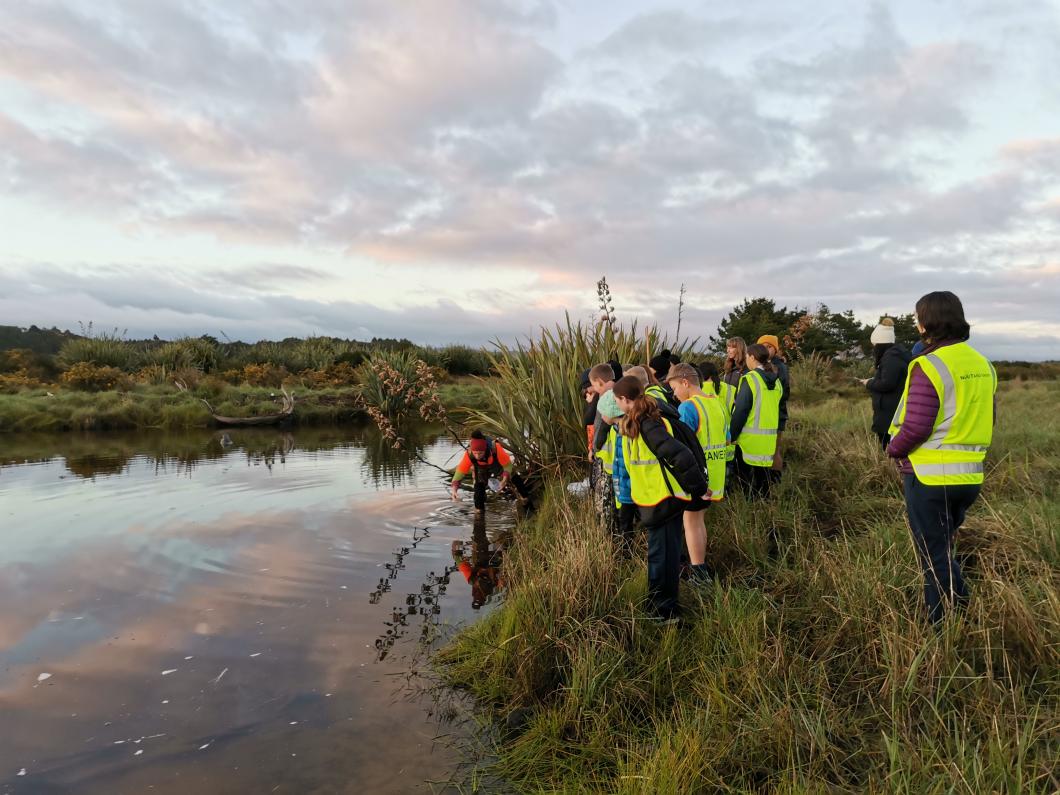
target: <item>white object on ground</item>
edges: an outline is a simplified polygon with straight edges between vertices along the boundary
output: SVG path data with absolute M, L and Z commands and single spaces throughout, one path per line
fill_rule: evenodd
M 52 673 L 43 672 L 38 675 L 37 680 L 38 682 L 42 682 L 52 677 Z
M 585 480 L 576 482 L 568 483 L 567 488 L 569 493 L 575 496 L 584 496 L 588 494 L 590 490 L 589 481 L 587 477 Z

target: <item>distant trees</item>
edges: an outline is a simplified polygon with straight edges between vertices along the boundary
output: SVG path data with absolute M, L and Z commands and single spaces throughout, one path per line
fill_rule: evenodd
M 803 355 L 818 353 L 829 357 L 868 354 L 871 350 L 870 336 L 877 323 L 863 324 L 854 316 L 852 309 L 838 312 L 821 303 L 814 311 L 797 307 L 789 309 L 785 306 L 778 307 L 774 299 L 760 297 L 745 300 L 726 315 L 719 325 L 716 333 L 710 336 L 710 350 L 723 354 L 727 338 L 739 336 L 751 344 L 764 334 L 776 335 L 784 347 L 787 338 L 787 348 L 798 348 L 791 352 Z M 887 315 L 895 320 L 896 341 L 911 347 L 919 338 L 912 315 Z

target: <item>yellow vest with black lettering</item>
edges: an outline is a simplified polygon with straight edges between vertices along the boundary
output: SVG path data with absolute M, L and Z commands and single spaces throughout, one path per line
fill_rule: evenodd
M 635 504 L 642 507 L 656 506 L 667 498 L 674 497 L 686 501 L 690 500 L 690 495 L 682 489 L 677 480 L 666 469 L 644 441 L 643 435 L 638 435 L 636 439 L 622 435 L 623 461 L 630 477 L 631 495 Z M 672 424 L 663 417 L 662 421 L 670 435 L 673 435 Z
M 939 411 L 930 437 L 910 453 L 908 457 L 917 479 L 925 485 L 947 485 L 980 484 L 984 481 L 984 458 L 992 440 L 993 422 L 993 401 L 997 386 L 996 372 L 988 359 L 963 341 L 914 358 L 908 368 L 905 389 L 890 428 L 891 437 L 896 436 L 905 420 L 909 385 L 913 367 L 919 366 L 935 388 L 939 399 Z
M 690 399 L 696 407 L 698 415 L 698 426 L 696 435 L 703 449 L 707 464 L 708 484 L 711 491 L 710 501 L 721 501 L 724 497 L 727 455 L 729 415 L 724 405 L 723 399 L 715 395 L 694 395 Z
M 596 456 L 602 461 L 604 471 L 610 476 L 613 471 L 613 466 L 615 451 L 615 435 L 613 427 L 608 427 L 606 440 L 602 448 L 596 452 Z
M 736 387 L 723 381 L 719 381 L 719 390 L 715 392 L 712 381 L 708 380 L 703 383 L 702 388 L 705 393 L 709 395 L 715 395 L 721 399 L 727 415 L 726 426 L 728 430 L 728 422 L 730 421 L 735 401 L 736 391 Z M 726 448 L 726 460 L 731 461 L 734 459 L 735 445 L 730 438 Z
M 735 442 L 741 449 L 744 461 L 751 466 L 771 467 L 777 444 L 777 434 L 779 423 L 779 405 L 783 390 L 782 384 L 778 380 L 770 390 L 759 370 L 752 370 L 741 377 L 741 383 L 746 382 L 751 391 L 753 402 L 747 420 Z

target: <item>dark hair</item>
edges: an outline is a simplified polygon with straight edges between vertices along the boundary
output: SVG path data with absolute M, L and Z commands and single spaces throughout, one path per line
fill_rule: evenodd
M 470 438 L 475 439 L 485 439 L 486 437 L 480 429 L 475 429 L 470 433 Z
M 754 359 L 768 372 L 776 372 L 776 368 L 771 361 L 769 352 L 765 345 L 755 343 L 751 345 L 747 346 L 747 355 Z
M 713 361 L 705 361 L 700 363 L 697 367 L 704 381 L 711 380 L 714 386 L 715 394 L 720 394 L 720 379 L 718 367 Z
M 970 335 L 970 327 L 965 318 L 963 306 L 959 298 L 951 291 L 936 291 L 927 294 L 920 298 L 915 307 L 916 316 L 919 323 L 924 329 L 923 335 L 925 342 L 934 343 L 944 340 L 966 341 Z
M 618 397 L 633 401 L 634 405 L 626 413 L 622 420 L 620 430 L 623 435 L 633 439 L 639 436 L 641 423 L 646 418 L 652 418 L 659 419 L 661 415 L 655 399 L 646 394 L 639 379 L 634 376 L 624 376 L 615 383 L 612 389 L 613 393 Z
M 892 347 L 897 343 L 877 343 L 873 345 L 874 366 L 878 367 L 879 366 L 886 351 Z

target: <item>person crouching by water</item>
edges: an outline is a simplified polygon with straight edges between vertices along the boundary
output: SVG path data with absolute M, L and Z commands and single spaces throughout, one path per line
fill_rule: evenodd
M 894 323 L 893 319 L 884 317 L 870 335 L 876 372 L 874 378 L 861 380 L 871 395 L 873 411 L 872 428 L 880 443 L 881 449 L 885 450 L 890 440 L 889 429 L 905 385 L 907 369 L 912 357 L 905 347 L 896 343 Z
M 700 372 L 690 364 L 674 364 L 667 375 L 667 380 L 674 394 L 681 402 L 679 408 L 680 419 L 693 430 L 704 453 L 707 466 L 707 479 L 710 490 L 710 499 L 694 499 L 686 505 L 683 517 L 684 534 L 693 580 L 702 583 L 710 581 L 713 575 L 706 563 L 707 535 L 705 525 L 705 513 L 710 504 L 723 499 L 726 468 L 726 456 L 729 428 L 729 413 L 723 399 L 717 396 L 718 382 L 710 385 L 714 392 L 708 395 L 701 387 Z
M 613 388 L 614 398 L 625 415 L 621 423 L 623 460 L 629 474 L 631 495 L 648 535 L 648 596 L 653 620 L 667 624 L 679 622 L 680 609 L 678 605 L 684 509 L 693 500 L 710 496 L 704 473 L 692 452 L 674 437 L 672 422 L 661 416 L 656 400 L 646 395 L 639 378 L 628 376 L 618 380 Z
M 734 458 L 734 474 L 737 482 L 753 496 L 763 496 L 768 492 L 772 479 L 771 473 L 776 449 L 783 389 L 767 348 L 759 343 L 747 347 L 746 367 L 748 371 L 741 379 L 730 423 L 730 432 L 735 445 Z
M 892 437 L 886 453 L 897 460 L 902 476 L 909 522 L 924 577 L 924 596 L 929 620 L 936 624 L 943 619 L 947 606 L 964 607 L 969 597 L 959 561 L 953 555 L 954 540 L 967 511 L 979 495 L 984 478 L 984 460 L 992 438 L 997 375 L 990 361 L 967 343 L 971 332 L 959 298 L 949 290 L 926 294 L 915 305 L 917 324 L 926 344 L 922 354 L 911 361 L 903 393 L 890 430 Z
M 451 500 L 457 501 L 461 482 L 469 475 L 473 475 L 474 502 L 475 510 L 484 511 L 487 486 L 490 478 L 500 478 L 501 491 L 510 484 L 523 501 L 529 504 L 530 496 L 523 479 L 514 471 L 514 462 L 509 452 L 497 442 L 487 437 L 479 429 L 471 433 L 468 448 L 456 468 L 451 484 Z

